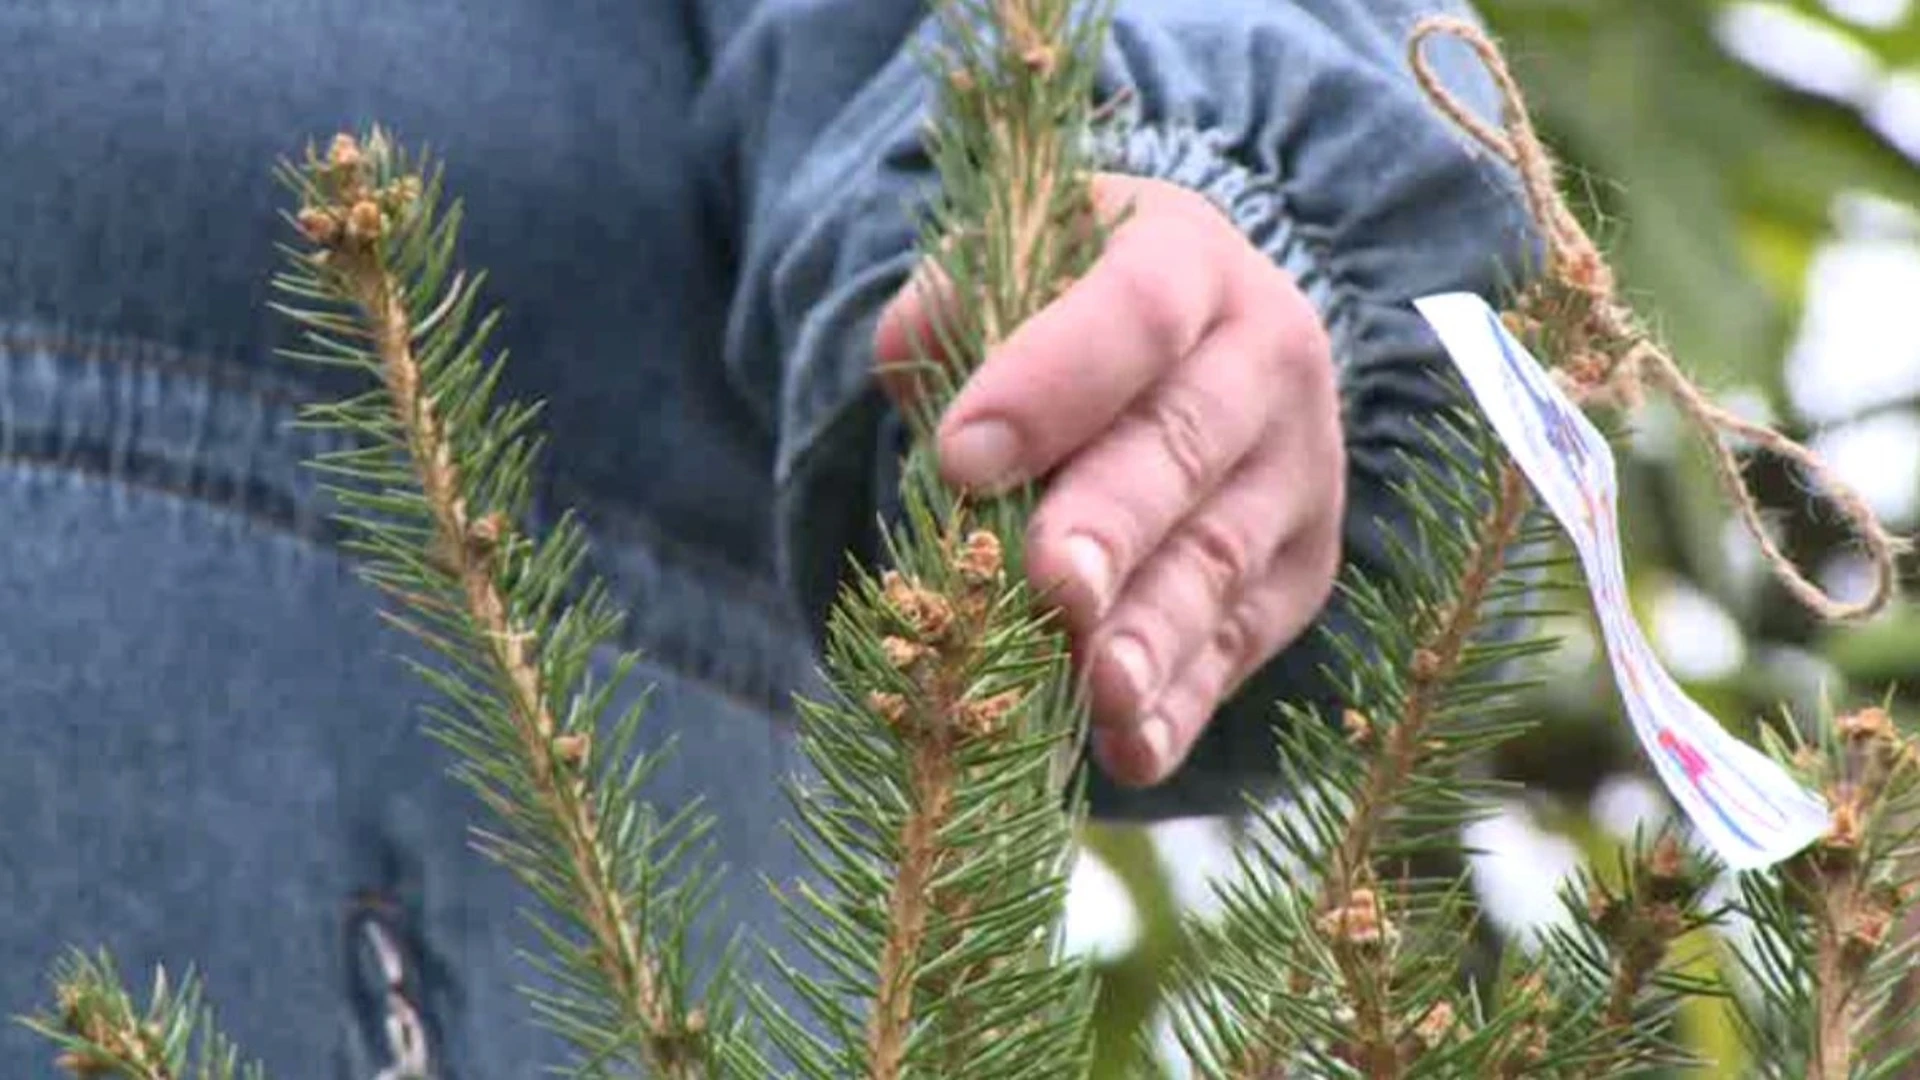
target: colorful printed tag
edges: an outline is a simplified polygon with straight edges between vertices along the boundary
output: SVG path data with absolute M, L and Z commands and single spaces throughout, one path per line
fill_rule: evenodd
M 1829 813 L 1822 799 L 1799 785 L 1781 766 L 1729 733 L 1686 694 L 1656 658 L 1630 610 L 1617 522 L 1617 475 L 1612 451 L 1604 437 L 1551 380 L 1537 360 L 1506 329 L 1495 312 L 1476 294 L 1452 293 L 1416 299 L 1415 306 L 1435 330 L 1494 429 L 1573 542 L 1586 577 L 1610 662 L 1634 729 L 1664 783 L 1699 832 L 1732 869 L 1766 867 L 1800 850 L 1826 831 Z

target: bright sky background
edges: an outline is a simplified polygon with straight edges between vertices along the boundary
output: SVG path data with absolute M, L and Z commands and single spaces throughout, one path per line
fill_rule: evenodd
M 1838 236 L 1818 254 L 1811 271 L 1806 315 L 1786 362 L 1786 383 L 1795 409 L 1818 429 L 1812 447 L 1865 496 L 1897 532 L 1920 527 L 1920 401 L 1920 320 L 1913 311 L 1920 289 L 1920 218 L 1902 208 L 1852 195 L 1833 208 Z M 1886 71 L 1872 54 L 1838 33 L 1779 4 L 1749 0 L 1727 7 L 1718 30 L 1729 52 L 1789 84 L 1855 106 L 1884 137 L 1920 162 L 1920 71 Z M 1511 929 L 1537 926 L 1558 916 L 1554 888 L 1578 863 L 1573 844 L 1538 827 L 1525 806 L 1515 803 L 1471 830 L 1471 843 L 1489 852 L 1474 863 L 1477 884 L 1492 918 Z M 1681 679 L 1710 679 L 1742 665 L 1746 644 L 1734 620 L 1709 596 L 1678 585 L 1652 603 L 1648 636 Z M 1094 860 L 1082 859 L 1071 883 L 1068 919 L 1069 948 L 1124 953 L 1139 929 L 1118 879 Z M 1210 879 L 1233 869 L 1223 830 L 1213 821 L 1176 821 L 1154 827 L 1158 846 L 1187 907 L 1212 910 Z M 1644 779 L 1620 778 L 1603 785 L 1590 808 L 1598 824 L 1623 837 L 1665 813 L 1663 796 Z M 1913 0 L 1825 0 L 1834 15 L 1867 27 L 1886 27 L 1908 17 Z M 1731 563 L 1761 572 L 1752 542 L 1734 525 L 1723 543 Z M 1826 567 L 1827 584 L 1840 588 L 1859 567 Z

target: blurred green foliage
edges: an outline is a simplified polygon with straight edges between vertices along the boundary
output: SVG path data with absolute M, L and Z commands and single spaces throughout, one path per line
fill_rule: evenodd
M 1758 393 L 1783 431 L 1803 440 L 1809 433 L 1785 391 L 1784 360 L 1803 311 L 1809 270 L 1820 247 L 1834 239 L 1836 198 L 1866 192 L 1920 209 L 1920 167 L 1877 131 L 1859 102 L 1815 94 L 1799 86 L 1808 54 L 1788 50 L 1755 67 L 1724 48 L 1720 29 L 1728 15 L 1799 16 L 1802 29 L 1845 41 L 1879 73 L 1920 74 L 1920 16 L 1911 8 L 1878 26 L 1853 23 L 1818 0 L 1769 0 L 1736 5 L 1688 0 L 1480 0 L 1479 7 L 1508 54 L 1546 138 L 1565 164 L 1573 201 L 1615 261 L 1628 298 L 1708 392 Z M 1622 454 L 1625 529 L 1636 604 L 1644 613 L 1661 591 L 1681 583 L 1718 602 L 1735 620 L 1748 645 L 1740 669 L 1687 688 L 1713 712 L 1738 728 L 1787 704 L 1807 708 L 1805 677 L 1780 669 L 1781 646 L 1816 657 L 1831 677 L 1814 690 L 1836 700 L 1876 699 L 1920 674 L 1920 613 L 1908 607 L 1859 628 L 1819 628 L 1772 583 L 1746 581 L 1730 567 L 1722 541 L 1728 515 L 1702 455 L 1690 448 L 1678 454 Z M 1557 800 L 1559 825 L 1593 858 L 1613 844 L 1584 819 L 1587 797 L 1608 773 L 1642 767 L 1597 656 L 1579 677 L 1560 679 L 1538 699 L 1541 734 L 1504 752 L 1494 767 Z M 1132 952 L 1109 963 L 1106 1046 L 1128 1037 L 1152 1012 L 1166 963 L 1179 951 L 1172 892 L 1153 846 L 1136 830 L 1093 827 L 1088 848 L 1114 868 L 1136 897 L 1141 934 Z M 1805 480 L 1770 462 L 1752 462 L 1748 477 L 1800 565 L 1816 568 L 1845 543 L 1845 533 L 1808 506 Z M 1700 1050 L 1727 1063 L 1720 1075 L 1738 1075 L 1729 1030 L 1708 1011 L 1685 1018 Z

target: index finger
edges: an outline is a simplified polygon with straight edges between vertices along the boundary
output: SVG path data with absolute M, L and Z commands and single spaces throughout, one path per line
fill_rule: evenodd
M 950 406 L 937 432 L 943 478 L 959 486 L 996 491 L 1046 473 L 1111 425 L 1139 395 L 1197 347 L 1227 307 L 1230 226 L 1200 197 L 1163 182 L 1105 175 L 1095 180 L 1095 202 L 1109 206 L 1131 199 L 1136 211 L 1114 231 L 1101 255 L 1085 275 L 993 349 Z

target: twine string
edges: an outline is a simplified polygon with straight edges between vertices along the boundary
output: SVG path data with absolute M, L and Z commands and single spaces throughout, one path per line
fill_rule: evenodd
M 1710 399 L 1638 325 L 1631 311 L 1617 297 L 1613 272 L 1560 194 L 1555 163 L 1535 132 L 1520 89 L 1498 48 L 1478 26 L 1458 18 L 1434 15 L 1416 25 L 1408 47 L 1413 75 L 1434 106 L 1471 138 L 1517 171 L 1531 215 L 1547 244 L 1547 275 L 1524 293 L 1516 313 L 1521 324 L 1549 322 L 1566 332 L 1567 358 L 1555 375 L 1581 405 L 1605 399 L 1632 406 L 1647 385 L 1663 391 L 1707 444 L 1716 480 L 1777 578 L 1794 598 L 1825 620 L 1866 618 L 1887 606 L 1896 590 L 1896 557 L 1910 546 L 1888 532 L 1863 497 L 1814 452 L 1770 427 L 1745 420 Z M 1874 588 L 1860 601 L 1841 601 L 1806 577 L 1774 539 L 1746 482 L 1729 438 L 1744 439 L 1799 466 L 1850 524 L 1874 570 Z M 1441 33 L 1458 39 L 1473 49 L 1493 80 L 1501 101 L 1500 127 L 1486 123 L 1441 83 L 1423 51 L 1427 40 Z

